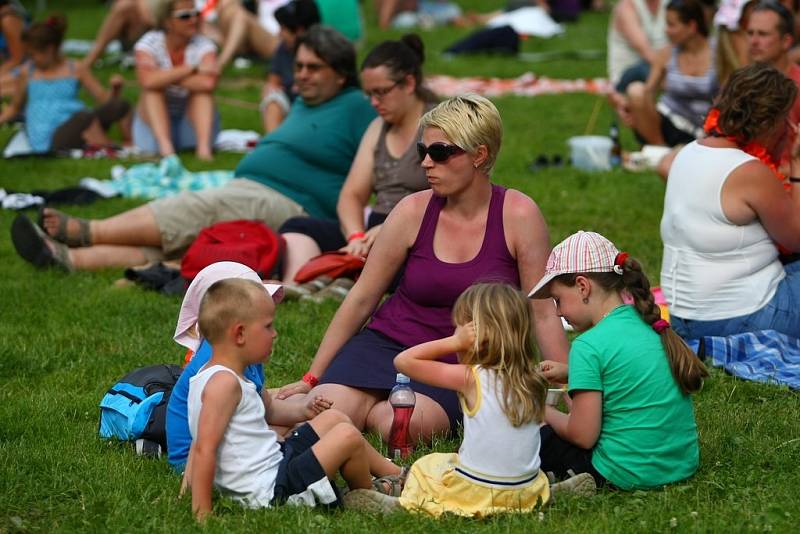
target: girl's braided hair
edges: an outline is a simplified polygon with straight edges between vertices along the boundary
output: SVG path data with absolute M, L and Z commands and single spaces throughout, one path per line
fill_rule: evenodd
M 650 283 L 639 262 L 635 258 L 627 257 L 622 264 L 622 275 L 612 272 L 571 273 L 562 275 L 556 278 L 558 282 L 571 287 L 575 285 L 577 276 L 582 276 L 590 279 L 608 291 L 627 291 L 633 299 L 635 309 L 646 323 L 652 326 L 661 319 L 661 311 L 650 290 Z M 666 353 L 673 376 L 684 395 L 700 390 L 708 373 L 706 367 L 697 356 L 671 328 L 657 329 Z

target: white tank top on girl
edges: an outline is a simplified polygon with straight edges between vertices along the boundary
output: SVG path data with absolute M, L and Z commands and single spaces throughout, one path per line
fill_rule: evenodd
M 721 201 L 722 188 L 729 174 L 741 165 L 755 158 L 738 149 L 707 147 L 693 141 L 679 152 L 672 165 L 668 179 L 660 231 L 664 247 L 661 275 L 661 284 L 672 314 L 683 319 L 698 320 L 719 320 L 747 315 L 761 309 L 774 296 L 778 283 L 786 276 L 775 245 L 758 219 L 744 225 L 737 225 L 728 220 L 723 211 Z
M 237 378 L 240 384 L 242 396 L 230 421 L 217 451 L 214 485 L 225 495 L 253 508 L 268 507 L 273 496 L 275 482 L 278 468 L 283 456 L 278 443 L 276 433 L 269 428 L 266 422 L 264 404 L 253 383 L 238 376 L 233 370 L 221 365 L 215 365 L 199 371 L 190 381 L 188 400 L 188 416 L 190 431 L 193 441 L 197 436 L 199 417 L 202 406 L 201 395 L 209 379 L 218 372 L 229 372 Z
M 534 421 L 518 427 L 512 426 L 502 409 L 503 386 L 497 379 L 496 371 L 473 365 L 472 370 L 475 378 L 478 395 L 474 408 L 470 412 L 462 399 L 463 417 L 463 440 L 459 450 L 459 465 L 465 470 L 467 475 L 487 483 L 512 484 L 526 484 L 532 482 L 539 473 L 540 461 L 539 457 L 540 441 L 539 422 Z

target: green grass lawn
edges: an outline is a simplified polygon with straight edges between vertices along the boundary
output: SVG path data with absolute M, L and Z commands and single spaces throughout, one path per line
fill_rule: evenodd
M 120 270 L 69 275 L 35 271 L 16 256 L 8 235 L 13 211 L 0 211 L 0 524 L 0 532 L 35 531 L 181 531 L 195 528 L 188 501 L 176 498 L 179 482 L 165 462 L 136 458 L 126 446 L 103 442 L 97 437 L 98 403 L 105 390 L 126 371 L 148 364 L 179 361 L 183 352 L 171 339 L 180 301 L 133 288 L 114 288 Z M 537 514 L 478 521 L 447 518 L 435 521 L 404 514 L 384 518 L 357 513 L 285 508 L 249 512 L 219 499 L 207 529 L 220 532 L 371 531 L 411 532 L 485 530 L 496 532 L 549 531 L 695 531 L 796 530 L 800 453 L 800 397 L 787 389 L 743 382 L 715 371 L 695 400 L 701 447 L 701 467 L 692 480 L 650 492 L 602 492 L 591 500 L 565 498 Z M 495 98 L 504 120 L 506 135 L 494 178 L 500 183 L 520 189 L 538 201 L 549 224 L 553 243 L 581 228 L 599 231 L 641 259 L 656 284 L 662 255 L 658 230 L 664 187 L 653 173 L 632 174 L 621 171 L 591 174 L 564 167 L 530 174 L 525 167 L 538 154 L 566 154 L 566 138 L 583 133 L 597 97 L 588 95 Z M 297 379 L 305 370 L 336 306 L 292 302 L 280 305 L 277 323 L 280 335 L 266 374 L 271 388 Z M 557 77 L 603 76 L 603 60 L 531 63 L 496 56 L 443 60 L 438 54 L 466 30 L 441 29 L 422 33 L 428 50 L 427 73 L 516 76 L 526 71 Z M 0 187 L 23 191 L 71 186 L 84 176 L 107 178 L 113 161 L 26 159 L 0 162 Z M 533 39 L 524 42 L 525 51 L 604 49 L 607 14 L 588 14 L 564 35 L 546 42 Z M 98 0 L 48 1 L 69 14 L 71 37 L 92 38 L 105 9 Z M 220 94 L 256 103 L 257 82 L 264 72 L 256 67 L 243 72 L 227 72 Z M 79 216 L 104 217 L 139 204 L 135 201 L 116 199 L 67 210 Z M 221 104 L 224 127 L 259 129 L 259 119 L 253 111 Z M 212 164 L 201 164 L 188 154 L 183 158 L 189 169 L 233 168 L 240 156 L 220 154 Z M 369 36 L 363 50 L 396 32 L 378 33 L 368 1 Z M 606 133 L 612 117 L 604 105 L 594 133 Z M 461 2 L 465 7 L 486 9 L 503 4 L 502 0 Z M 244 89 L 228 82 L 252 77 L 254 84 Z M 453 450 L 456 441 L 435 443 L 434 450 Z M 10 131 L 0 128 L 0 145 L 5 143 Z

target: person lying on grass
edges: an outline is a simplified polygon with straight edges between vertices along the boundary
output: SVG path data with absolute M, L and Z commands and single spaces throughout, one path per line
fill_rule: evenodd
M 339 492 L 333 481 L 339 471 L 352 490 L 373 488 L 372 477 L 400 477 L 401 469 L 373 448 L 343 414 L 329 408 L 331 403 L 320 396 L 311 401 L 319 414 L 313 420 L 298 427 L 286 441 L 279 443 L 275 432 L 269 428 L 268 420 L 276 416 L 277 405 L 265 404 L 252 383 L 242 377 L 245 366 L 268 361 L 277 334 L 274 326 L 275 306 L 262 284 L 250 280 L 227 279 L 216 282 L 208 289 L 201 303 L 199 319 L 200 332 L 212 346 L 213 356 L 206 366 L 191 380 L 188 407 L 190 428 L 193 440 L 181 490 L 191 488 L 193 514 L 202 522 L 212 511 L 212 487 L 248 507 L 259 508 L 284 503 L 310 505 L 321 504 L 334 505 L 340 502 Z
M 606 238 L 596 233 L 580 231 L 556 246 L 548 259 L 546 273 L 529 294 L 534 298 L 553 298 L 560 315 L 582 334 L 573 341 L 567 365 L 545 360 L 541 365 L 542 373 L 553 382 L 567 383 L 572 405 L 568 415 L 548 405 L 545 414 L 546 425 L 541 430 L 541 468 L 561 477 L 576 473 L 590 473 L 597 485 L 624 489 L 651 488 L 686 479 L 694 474 L 699 464 L 698 436 L 690 394 L 700 389 L 707 374 L 705 366 L 663 319 L 650 291 L 650 285 L 638 261 L 621 252 Z M 621 291 L 626 291 L 633 299 L 632 306 L 623 303 Z

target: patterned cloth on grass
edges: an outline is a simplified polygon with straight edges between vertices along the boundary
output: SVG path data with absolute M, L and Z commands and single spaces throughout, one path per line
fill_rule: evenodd
M 611 87 L 608 80 L 602 78 L 590 79 L 579 79 L 569 80 L 538 77 L 531 72 L 527 72 L 516 78 L 455 77 L 446 75 L 432 75 L 426 77 L 426 83 L 430 90 L 442 97 L 448 97 L 471 92 L 477 93 L 485 96 L 498 96 L 511 94 L 519 96 L 535 96 L 543 94 L 561 94 L 578 92 L 596 94 L 607 94 Z
M 689 347 L 701 356 L 709 358 L 714 366 L 721 367 L 727 372 L 742 379 L 787 386 L 793 389 L 800 389 L 800 340 L 771 329 L 753 332 L 743 333 L 725 337 L 711 336 L 687 341 Z
M 195 191 L 222 186 L 233 178 L 233 171 L 222 170 L 191 172 L 184 167 L 177 155 L 171 155 L 161 159 L 158 164 L 150 163 L 144 163 L 135 165 L 126 170 L 122 175 L 113 179 L 109 184 L 124 197 L 141 197 L 149 199 L 153 199 L 175 195 L 182 191 Z

